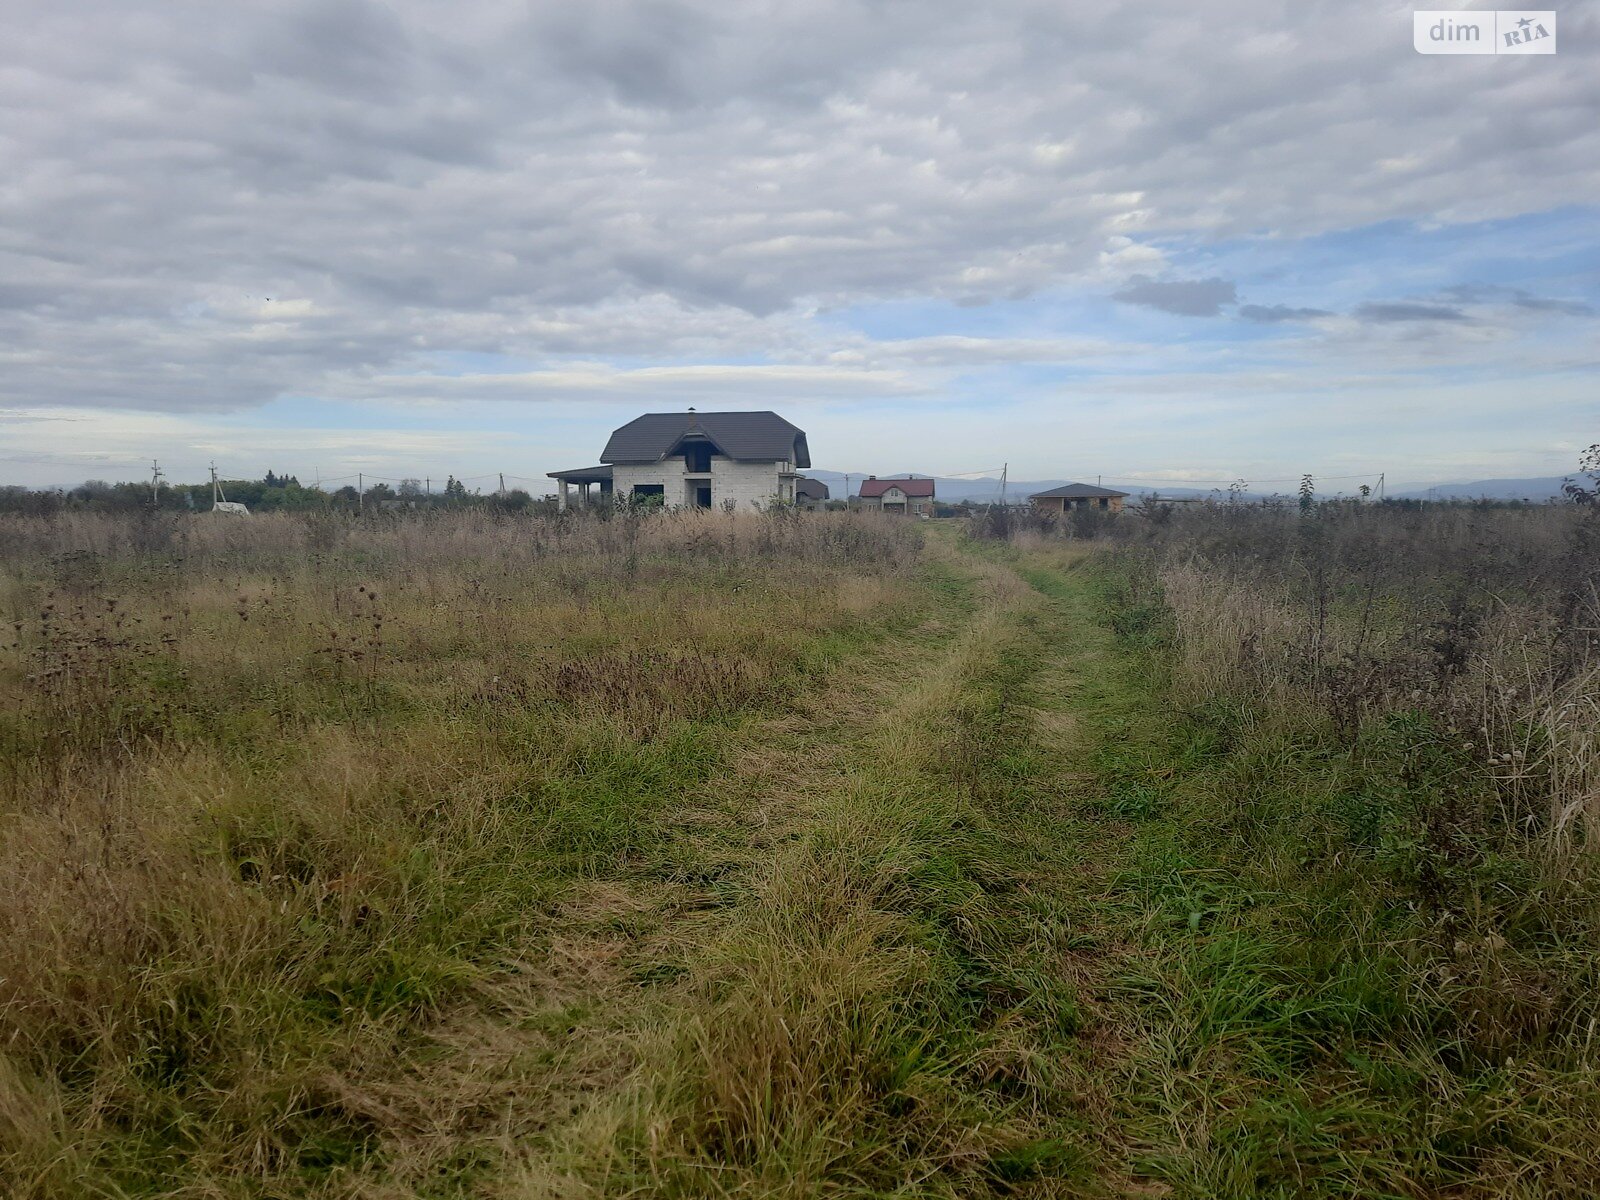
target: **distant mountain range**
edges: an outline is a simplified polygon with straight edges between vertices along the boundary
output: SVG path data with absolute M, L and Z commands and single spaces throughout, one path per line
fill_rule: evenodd
M 1390 496 L 1402 498 L 1453 500 L 1469 499 L 1524 500 L 1539 502 L 1562 497 L 1563 477 L 1546 478 L 1518 478 L 1482 480 L 1469 483 L 1429 485 L 1409 484 L 1389 491 Z
M 1544 501 L 1562 497 L 1562 477 L 1543 478 L 1493 479 L 1466 483 L 1408 484 L 1387 488 L 1389 498 L 1453 500 L 1479 499 Z M 1000 479 L 935 477 L 937 499 L 950 503 L 963 501 L 992 502 L 1000 498 Z M 1140 496 L 1154 494 L 1175 498 L 1191 498 L 1225 493 L 1226 489 L 1128 484 L 1106 478 L 1100 485 Z M 833 499 L 858 494 L 863 475 L 853 473 L 848 476 L 849 490 L 845 491 L 846 474 L 827 470 L 808 470 L 803 473 L 828 485 Z M 1059 479 L 1035 480 L 1007 480 L 1006 498 L 1019 503 L 1030 495 L 1070 483 L 1095 481 Z M 1259 489 L 1245 494 L 1248 499 L 1270 494 L 1292 494 L 1296 488 L 1289 485 L 1270 491 Z M 898 477 L 912 477 L 906 472 L 899 472 Z M 879 478 L 897 477 L 891 474 Z

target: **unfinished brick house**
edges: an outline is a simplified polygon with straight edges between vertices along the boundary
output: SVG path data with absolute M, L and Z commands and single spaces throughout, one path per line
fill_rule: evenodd
M 1078 509 L 1095 508 L 1115 513 L 1121 511 L 1128 493 L 1091 485 L 1075 483 L 1031 495 L 1028 500 L 1039 510 L 1054 513 L 1065 513 Z
M 619 503 L 647 501 L 656 496 L 665 507 L 762 509 L 772 502 L 795 502 L 798 469 L 811 466 L 805 432 L 771 411 L 698 412 L 691 408 L 685 413 L 647 413 L 613 431 L 597 466 L 549 473 L 558 482 L 561 510 L 609 497 Z

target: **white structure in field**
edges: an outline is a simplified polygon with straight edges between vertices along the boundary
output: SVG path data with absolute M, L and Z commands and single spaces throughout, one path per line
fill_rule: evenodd
M 211 512 L 239 516 L 246 516 L 250 515 L 248 508 L 244 503 L 227 501 L 219 479 L 216 466 L 213 462 L 210 468 L 213 491 L 213 508 Z
M 657 496 L 667 507 L 761 509 L 775 502 L 794 503 L 799 469 L 811 466 L 805 432 L 770 411 L 697 413 L 693 408 L 683 413 L 648 413 L 613 431 L 597 466 L 549 473 L 559 484 L 561 509 L 593 503 L 596 497 L 638 502 Z

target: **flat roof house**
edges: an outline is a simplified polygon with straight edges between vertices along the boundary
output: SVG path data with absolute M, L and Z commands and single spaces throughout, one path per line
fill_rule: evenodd
M 931 515 L 935 491 L 935 481 L 931 478 L 883 478 L 869 476 L 861 485 L 858 497 L 861 507 L 880 509 L 885 512 L 913 515 Z
M 658 497 L 664 506 L 700 508 L 725 507 L 761 509 L 773 501 L 794 502 L 798 469 L 811 466 L 805 432 L 771 411 L 697 413 L 693 408 L 683 413 L 647 413 L 613 431 L 597 466 L 549 473 L 559 484 L 561 509 L 592 502 L 591 488 L 620 502 Z
M 1113 512 L 1120 512 L 1128 493 L 1080 483 L 1074 483 L 1032 495 L 1028 498 L 1034 507 L 1042 511 L 1063 513 L 1082 508 L 1096 508 Z

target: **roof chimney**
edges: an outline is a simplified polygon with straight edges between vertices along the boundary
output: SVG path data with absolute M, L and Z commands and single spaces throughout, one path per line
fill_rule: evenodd
M 869 475 L 868 478 L 870 480 L 876 480 L 876 476 L 874 475 Z

